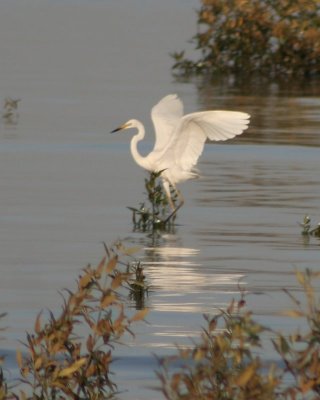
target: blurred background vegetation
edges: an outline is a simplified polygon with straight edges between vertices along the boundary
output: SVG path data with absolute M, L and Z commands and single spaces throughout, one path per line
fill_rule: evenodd
M 244 75 L 255 74 L 270 77 L 300 77 L 319 76 L 320 72 L 320 2 L 316 0 L 206 0 L 201 0 L 201 5 L 197 11 L 197 32 L 193 37 L 191 41 L 200 53 L 199 59 L 195 60 L 188 59 L 183 51 L 171 54 L 175 61 L 173 67 L 174 73 L 180 76 L 186 76 L 196 74 L 225 74 Z

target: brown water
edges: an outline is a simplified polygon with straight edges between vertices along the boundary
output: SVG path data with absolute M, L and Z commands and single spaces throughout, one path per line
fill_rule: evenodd
M 294 276 L 294 268 L 319 268 L 319 239 L 301 237 L 299 223 L 307 212 L 316 224 L 319 220 L 320 177 L 319 171 L 320 119 L 320 82 L 294 83 L 176 82 L 170 74 L 171 61 L 168 53 L 182 48 L 195 31 L 195 16 L 193 10 L 199 3 L 185 0 L 146 1 L 6 0 L 0 3 L 0 101 L 8 96 L 21 99 L 15 119 L 2 119 L 0 127 L 0 311 L 8 311 L 6 339 L 0 345 L 9 350 L 17 347 L 17 339 L 23 339 L 25 330 L 32 330 L 34 317 L 42 307 L 56 308 L 60 302 L 59 289 L 72 286 L 78 273 L 88 262 L 97 263 L 104 253 L 102 241 L 110 244 L 119 238 L 129 246 L 139 244 L 142 248 L 140 254 L 148 281 L 154 288 L 145 302 L 152 310 L 148 317 L 149 325 L 136 325 L 136 339 L 116 350 L 115 379 L 120 389 L 129 390 L 120 396 L 124 399 L 158 399 L 160 395 L 144 388 L 156 383 L 153 371 L 157 366 L 151 353 L 162 355 L 171 351 L 174 343 L 187 343 L 189 338 L 197 336 L 203 323 L 202 314 L 225 306 L 238 292 L 239 279 L 249 293 L 248 302 L 263 323 L 284 330 L 294 326 L 292 321 L 277 316 L 277 311 L 291 306 L 281 288 L 298 289 Z M 198 165 L 203 175 L 200 180 L 180 185 L 187 203 L 180 211 L 175 232 L 164 234 L 155 241 L 147 235 L 132 231 L 131 216 L 126 206 L 136 206 L 143 198 L 143 180 L 145 175 L 129 157 L 129 138 L 127 134 L 110 136 L 107 132 L 133 116 L 144 121 L 148 132 L 152 129 L 149 114 L 150 107 L 167 93 L 178 93 L 184 101 L 186 112 L 211 108 L 237 109 L 252 114 L 250 129 L 238 139 L 223 145 L 208 145 Z M 151 133 L 140 149 L 147 152 L 153 141 Z

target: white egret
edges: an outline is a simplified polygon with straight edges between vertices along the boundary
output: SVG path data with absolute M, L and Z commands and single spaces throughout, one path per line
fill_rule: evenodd
M 132 137 L 130 146 L 132 157 L 139 166 L 151 172 L 158 172 L 163 171 L 161 175 L 163 187 L 173 212 L 170 216 L 174 215 L 184 202 L 183 197 L 176 187 L 177 183 L 198 177 L 198 173 L 194 168 L 203 150 L 206 140 L 219 141 L 224 141 L 239 135 L 248 127 L 250 115 L 242 112 L 218 110 L 212 111 L 204 111 L 183 115 L 183 104 L 176 94 L 166 96 L 151 109 L 151 117 L 154 125 L 156 140 L 152 151 L 146 156 L 141 156 L 138 151 L 137 145 L 145 136 L 144 124 L 133 118 L 111 132 L 112 133 L 125 129 L 134 128 L 138 129 L 138 133 Z M 170 185 L 174 188 L 180 200 L 180 204 L 175 208 L 170 195 Z

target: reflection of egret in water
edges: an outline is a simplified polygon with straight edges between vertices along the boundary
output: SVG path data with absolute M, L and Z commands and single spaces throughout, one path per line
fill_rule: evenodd
M 155 290 L 158 301 L 153 304 L 154 309 L 160 311 L 201 312 L 215 308 L 223 307 L 227 302 L 224 304 L 216 301 L 216 294 L 225 292 L 229 293 L 233 291 L 238 292 L 238 284 L 240 279 L 244 277 L 242 273 L 221 273 L 221 270 L 216 273 L 209 267 L 205 267 L 198 263 L 196 257 L 200 251 L 196 249 L 181 247 L 156 247 L 154 248 L 146 248 L 146 258 L 143 263 L 148 273 L 148 277 Z
M 244 275 L 240 273 L 222 272 L 220 268 L 213 265 L 202 265 L 198 260 L 200 251 L 194 248 L 181 246 L 172 238 L 171 247 L 145 247 L 145 256 L 142 261 L 147 278 L 152 288 L 148 301 L 148 305 L 152 310 L 148 318 L 150 323 L 148 339 L 143 342 L 145 347 L 151 347 L 174 348 L 177 341 L 181 344 L 188 343 L 190 338 L 198 337 L 199 329 L 203 323 L 203 313 L 215 314 L 218 309 L 225 308 L 229 303 L 232 297 L 236 297 L 239 292 L 238 283 Z

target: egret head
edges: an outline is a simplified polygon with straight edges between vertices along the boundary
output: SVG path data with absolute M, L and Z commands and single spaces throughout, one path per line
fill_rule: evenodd
M 118 131 L 136 127 L 135 120 L 130 120 L 128 121 L 117 128 L 111 131 L 110 133 L 114 133 Z

